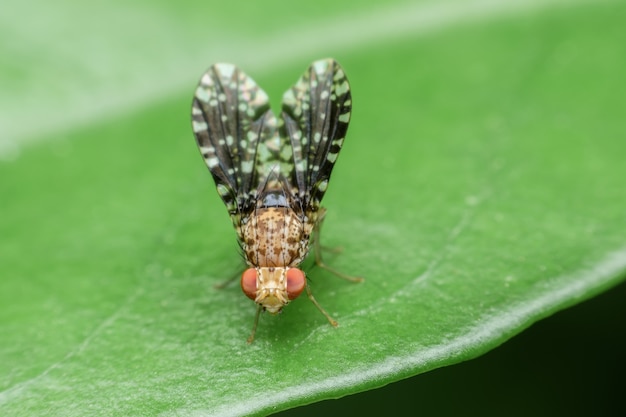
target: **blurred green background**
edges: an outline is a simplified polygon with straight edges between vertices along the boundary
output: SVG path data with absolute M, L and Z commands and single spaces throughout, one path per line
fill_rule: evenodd
M 620 415 L 624 407 L 616 388 L 624 369 L 624 280 L 626 276 L 625 145 L 626 2 L 619 1 L 520 0 L 308 2 L 265 1 L 261 3 L 120 1 L 9 1 L 0 6 L 0 416 L 158 415 L 264 415 L 319 401 L 364 392 L 353 396 L 283 412 L 287 415 L 348 412 L 441 415 Z M 344 247 L 341 254 L 326 257 L 333 266 L 367 280 L 353 286 L 305 264 L 317 298 L 341 323 L 332 330 L 305 298 L 294 301 L 279 318 L 262 317 L 254 345 L 245 345 L 255 309 L 236 286 L 218 292 L 212 285 L 240 272 L 241 264 L 229 219 L 196 149 L 190 127 L 190 102 L 197 80 L 209 65 L 220 60 L 237 64 L 267 91 L 276 112 L 282 94 L 313 60 L 332 55 L 342 64 L 351 82 L 354 106 L 349 135 L 326 196 L 325 245 Z

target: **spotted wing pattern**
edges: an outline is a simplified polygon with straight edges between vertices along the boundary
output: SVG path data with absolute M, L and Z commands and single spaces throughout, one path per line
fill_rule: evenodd
M 201 153 L 215 181 L 219 193 L 236 225 L 242 215 L 254 209 L 259 185 L 263 175 L 269 170 L 266 165 L 275 157 L 273 149 L 281 144 L 276 127 L 276 119 L 270 108 L 268 96 L 252 79 L 232 64 L 219 63 L 212 66 L 202 77 L 195 93 L 192 106 L 192 127 Z
M 291 183 L 295 187 L 294 194 L 298 196 L 306 209 L 317 210 L 327 188 L 330 175 L 342 146 L 347 130 L 351 113 L 351 95 L 348 81 L 341 66 L 334 59 L 322 59 L 314 62 L 291 89 L 284 93 L 282 105 L 282 119 L 279 127 L 281 136 L 288 138 L 291 143 L 294 169 L 291 175 Z
M 342 68 L 332 59 L 322 59 L 314 62 L 293 86 L 283 96 L 281 120 L 278 128 L 276 118 L 270 109 L 268 97 L 255 81 L 232 64 L 216 63 L 203 75 L 196 90 L 192 107 L 192 123 L 195 136 L 202 155 L 215 181 L 219 193 L 236 225 L 242 217 L 252 212 L 270 177 L 278 181 L 303 210 L 317 210 L 327 187 L 331 172 L 343 143 L 350 119 L 351 97 L 349 85 Z

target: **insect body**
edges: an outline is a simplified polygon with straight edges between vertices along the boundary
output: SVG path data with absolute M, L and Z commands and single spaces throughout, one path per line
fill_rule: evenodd
M 278 122 L 270 108 L 268 97 L 251 78 L 231 64 L 214 64 L 202 77 L 195 93 L 192 109 L 192 127 L 201 153 L 215 181 L 218 193 L 227 207 L 248 267 L 241 276 L 241 286 L 244 293 L 258 304 L 253 329 L 248 342 L 253 340 L 261 310 L 275 314 L 304 291 L 334 327 L 338 324 L 317 302 L 313 296 L 304 273 L 299 267 L 308 254 L 311 240 L 314 244 L 317 264 L 348 280 L 357 281 L 362 279 L 345 275 L 325 265 L 321 259 L 319 235 L 325 211 L 320 204 L 328 185 L 331 172 L 343 143 L 350 119 L 351 99 L 349 84 L 341 67 L 332 58 L 314 62 L 296 83 L 283 96 L 281 118 Z

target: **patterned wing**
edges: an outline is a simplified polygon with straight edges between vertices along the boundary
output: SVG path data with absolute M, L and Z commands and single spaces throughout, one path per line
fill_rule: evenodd
M 212 66 L 202 77 L 195 93 L 192 108 L 192 127 L 201 153 L 215 181 L 218 192 L 235 223 L 239 220 L 241 214 L 248 213 L 254 208 L 259 184 L 262 180 L 263 171 L 268 170 L 259 163 L 259 144 L 266 142 L 270 143 L 279 141 L 276 129 L 276 119 L 270 108 L 267 95 L 253 80 L 235 66 L 230 64 L 219 63 Z
M 282 123 L 280 127 L 281 135 L 288 137 L 291 143 L 294 167 L 290 177 L 291 184 L 297 189 L 292 191 L 303 201 L 305 207 L 314 209 L 318 208 L 326 190 L 331 173 L 346 135 L 351 113 L 351 95 L 348 81 L 341 66 L 334 59 L 323 59 L 313 63 L 292 88 L 284 93 L 282 107 Z
M 278 134 L 278 131 L 274 131 L 272 135 L 265 135 L 264 140 L 259 143 L 257 155 L 256 167 L 261 186 L 258 191 L 263 193 L 263 189 L 271 188 L 279 185 L 270 183 L 273 181 L 285 182 L 290 183 L 293 170 L 293 154 L 291 144 L 289 140 L 286 136 Z

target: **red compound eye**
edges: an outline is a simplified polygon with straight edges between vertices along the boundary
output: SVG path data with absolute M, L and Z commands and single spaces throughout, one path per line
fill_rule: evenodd
M 290 300 L 293 300 L 299 296 L 305 287 L 306 283 L 306 278 L 304 272 L 296 268 L 289 268 L 286 273 L 287 283 L 287 293 Z
M 256 296 L 257 284 L 257 271 L 253 268 L 249 268 L 244 271 L 242 275 L 241 282 L 241 286 L 242 290 L 249 299 L 255 300 Z

